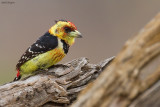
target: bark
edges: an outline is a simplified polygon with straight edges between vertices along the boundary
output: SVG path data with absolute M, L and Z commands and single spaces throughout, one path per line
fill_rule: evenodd
M 113 61 L 100 75 L 95 81 L 93 84 L 88 87 L 83 91 L 82 92 L 78 98 L 78 100 L 70 107 L 124 107 L 128 106 L 133 107 L 160 107 L 160 101 L 159 103 L 160 93 L 159 95 L 160 87 L 160 81 L 159 83 L 160 75 L 160 14 L 158 14 L 154 19 L 149 22 L 136 36 L 131 39 L 127 41 L 123 48 Z
M 102 62 L 98 64 L 90 64 L 87 58 L 80 58 L 63 65 L 56 65 L 50 68 L 48 72 L 46 71 L 42 71 L 38 74 L 19 81 L 13 82 L 0 86 L 0 107 L 5 107 L 3 106 L 12 107 L 34 107 L 41 106 L 45 107 L 49 106 L 56 107 L 62 107 L 66 106 L 70 104 L 76 99 L 79 92 L 86 87 L 86 85 L 92 81 L 97 78 L 97 77 L 108 64 L 112 61 L 114 57 L 110 57 L 112 58 L 107 59 Z

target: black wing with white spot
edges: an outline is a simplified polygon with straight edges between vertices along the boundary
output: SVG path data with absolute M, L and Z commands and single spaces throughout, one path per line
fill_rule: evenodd
M 17 69 L 19 69 L 21 65 L 28 61 L 29 60 L 39 55 L 40 54 L 44 53 L 53 49 L 57 47 L 58 45 L 58 41 L 57 37 L 52 35 L 48 32 L 46 33 L 38 39 L 35 43 L 31 45 L 21 57 L 21 58 L 16 66 Z

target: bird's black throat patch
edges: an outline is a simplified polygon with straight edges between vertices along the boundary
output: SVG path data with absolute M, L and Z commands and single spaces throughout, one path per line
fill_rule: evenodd
M 63 40 L 61 39 L 62 44 L 63 42 L 63 49 L 65 54 L 67 54 L 69 49 L 69 45 Z

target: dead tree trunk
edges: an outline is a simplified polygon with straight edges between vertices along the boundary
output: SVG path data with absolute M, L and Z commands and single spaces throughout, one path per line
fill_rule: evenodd
M 133 107 L 152 107 L 160 107 L 160 100 L 159 102 L 160 94 L 160 81 L 159 83 L 160 75 L 160 14 L 159 14 L 148 24 L 133 38 L 127 41 L 125 45 L 121 51 L 116 57 L 114 61 L 104 70 L 93 84 L 86 88 L 80 95 L 78 99 L 71 107 L 124 107 L 128 106 Z

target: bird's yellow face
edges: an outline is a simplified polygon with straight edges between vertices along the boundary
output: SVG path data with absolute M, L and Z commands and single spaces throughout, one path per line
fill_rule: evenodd
M 80 32 L 79 32 L 74 24 L 68 21 L 58 21 L 56 24 L 49 29 L 49 33 L 58 37 L 63 40 L 71 46 L 74 42 L 75 40 L 75 38 L 81 38 L 82 37 Z

